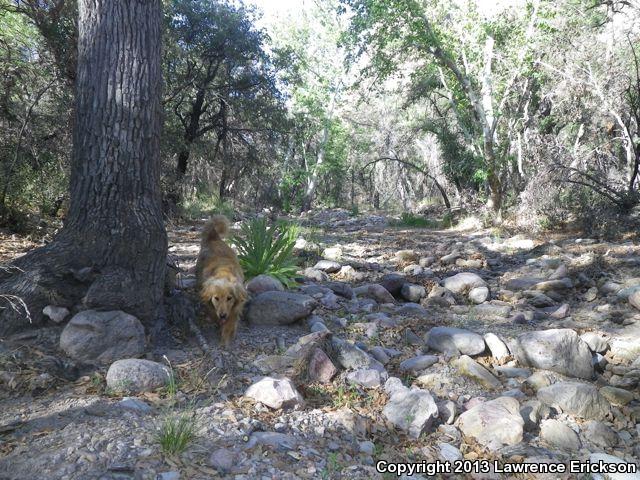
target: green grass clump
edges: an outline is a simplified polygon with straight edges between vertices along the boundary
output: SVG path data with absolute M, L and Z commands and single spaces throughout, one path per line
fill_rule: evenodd
M 165 417 L 158 431 L 158 441 L 164 453 L 173 455 L 178 454 L 184 451 L 195 436 L 196 428 L 196 423 L 194 414 L 187 412 L 169 414 Z
M 296 272 L 298 268 L 294 261 L 293 251 L 299 232 L 299 228 L 296 224 L 282 223 L 269 226 L 266 218 L 257 218 L 244 223 L 241 227 L 240 234 L 231 239 L 238 251 L 238 258 L 248 280 L 261 274 L 267 274 L 277 279 L 287 286 L 295 285 Z
M 184 218 L 193 220 L 211 216 L 217 214 L 225 215 L 229 218 L 233 218 L 234 211 L 234 207 L 229 201 L 220 199 L 218 195 L 213 193 L 200 192 L 193 197 L 184 200 L 181 205 L 181 213 Z
M 400 224 L 404 226 L 416 228 L 436 228 L 440 226 L 438 221 L 426 218 L 425 217 L 408 212 L 403 212 L 401 215 Z

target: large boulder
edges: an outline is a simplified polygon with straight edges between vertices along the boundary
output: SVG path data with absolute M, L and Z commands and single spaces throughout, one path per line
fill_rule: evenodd
M 559 382 L 552 385 L 541 388 L 537 391 L 537 395 L 538 399 L 547 405 L 555 408 L 559 408 L 564 413 L 585 419 L 603 420 L 609 412 L 611 407 L 608 401 L 600 394 L 594 385 L 575 382 Z
M 485 350 L 485 342 L 482 336 L 476 333 L 463 329 L 451 327 L 434 327 L 428 332 L 426 342 L 431 349 L 445 353 L 452 353 L 454 354 L 458 352 L 465 355 L 477 355 L 481 353 Z
M 138 393 L 156 390 L 167 385 L 171 378 L 171 374 L 169 370 L 165 365 L 152 361 L 141 359 L 123 359 L 114 362 L 109 368 L 106 377 L 106 383 L 108 388 L 114 392 L 119 392 Z
M 122 311 L 102 311 L 86 310 L 76 314 L 68 323 L 60 335 L 60 348 L 73 359 L 84 362 L 94 362 L 104 364 L 109 364 L 120 359 L 140 356 L 145 350 L 145 334 L 143 325 L 137 318 Z
M 487 285 L 485 281 L 477 274 L 469 272 L 462 272 L 445 279 L 443 286 L 452 292 L 456 294 L 466 293 L 470 290 L 477 287 L 486 287 Z
M 245 392 L 245 396 L 263 404 L 273 409 L 287 408 L 301 405 L 305 402 L 302 397 L 291 380 L 287 378 L 279 379 L 268 377 L 264 377 L 249 387 Z
M 516 359 L 523 365 L 549 370 L 575 377 L 589 379 L 593 376 L 593 369 L 591 352 L 588 345 L 572 329 L 548 329 L 550 330 L 526 332 L 520 335 L 508 346 Z
M 262 274 L 255 277 L 248 282 L 246 286 L 248 292 L 253 296 L 255 296 L 268 291 L 284 291 L 284 287 L 280 281 L 273 277 L 265 274 Z
M 317 304 L 312 297 L 298 293 L 277 291 L 268 291 L 258 295 L 249 301 L 246 312 L 246 318 L 250 323 L 258 325 L 287 325 L 305 318 L 310 315 Z
M 457 427 L 466 435 L 473 437 L 481 444 L 494 450 L 507 445 L 515 445 L 522 441 L 524 421 L 519 410 L 519 402 L 513 397 L 500 397 L 494 400 L 480 403 L 460 415 L 456 422 Z

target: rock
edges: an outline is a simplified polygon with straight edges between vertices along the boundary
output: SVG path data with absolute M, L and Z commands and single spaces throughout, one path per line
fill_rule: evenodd
M 528 332 L 521 334 L 510 345 L 510 349 L 514 356 L 522 365 L 551 370 L 563 374 L 580 378 L 590 379 L 594 373 L 591 358 L 591 353 L 587 344 L 580 339 L 574 330 L 568 329 L 548 329 L 550 330 Z
M 60 348 L 73 359 L 80 361 L 107 364 L 123 358 L 137 357 L 144 352 L 145 344 L 145 334 L 143 325 L 137 318 L 122 311 L 109 311 L 103 312 L 91 310 L 86 310 L 76 314 L 68 323 L 60 335 Z
M 339 365 L 346 369 L 367 369 L 371 368 L 382 372 L 386 371 L 381 363 L 353 344 L 337 337 L 333 336 L 330 344 L 331 348 L 330 357 L 334 359 Z
M 469 292 L 468 297 L 471 302 L 475 304 L 481 304 L 488 300 L 490 295 L 489 289 L 485 285 L 480 287 L 476 287 L 472 288 Z
M 438 415 L 438 409 L 431 395 L 428 391 L 415 387 L 410 388 L 405 387 L 400 384 L 391 389 L 391 397 L 382 412 L 385 418 L 397 428 L 405 432 L 414 439 L 418 439 L 423 432 L 430 427 L 433 421 Z M 387 383 L 384 388 L 387 389 Z
M 427 316 L 428 312 L 424 307 L 416 303 L 405 303 L 400 306 L 396 311 L 396 315 L 411 317 L 416 317 L 421 318 Z
M 635 397 L 633 393 L 629 391 L 624 389 L 611 386 L 604 386 L 598 391 L 602 396 L 613 405 L 620 406 L 624 406 L 631 402 Z
M 500 362 L 510 355 L 508 348 L 504 342 L 496 335 L 492 333 L 486 333 L 483 338 L 486 344 L 491 352 L 493 358 Z
M 542 422 L 541 427 L 540 436 L 542 440 L 551 446 L 569 451 L 579 451 L 581 444 L 578 435 L 569 427 L 558 420 L 550 419 Z
M 474 306 L 471 311 L 476 317 L 483 319 L 490 319 L 498 317 L 501 318 L 507 318 L 510 316 L 512 307 L 508 305 L 495 305 L 491 303 L 487 303 L 483 304 Z
M 598 421 L 590 421 L 586 423 L 586 427 L 584 430 L 584 437 L 591 443 L 600 447 L 605 448 L 614 447 L 618 442 L 618 436 L 614 430 L 603 423 Z
M 295 449 L 298 443 L 297 439 L 292 435 L 278 432 L 262 431 L 257 431 L 252 433 L 248 441 L 245 446 L 245 449 L 251 449 L 258 445 L 270 447 L 278 451 L 286 451 Z
M 145 402 L 137 398 L 133 397 L 125 397 L 117 404 L 124 409 L 141 413 L 148 413 L 152 411 L 152 407 Z
M 309 378 L 312 382 L 329 383 L 337 372 L 337 369 L 329 357 L 325 353 L 324 351 L 318 348 L 315 348 L 311 355 L 307 369 L 307 373 Z
M 566 278 L 555 280 L 549 280 L 540 282 L 535 285 L 535 289 L 540 291 L 549 292 L 562 292 L 569 289 L 573 288 L 573 283 L 570 279 L 565 277 Z
M 559 408 L 562 412 L 582 418 L 600 420 L 604 419 L 610 411 L 610 404 L 598 391 L 594 385 L 572 382 L 559 382 L 547 387 L 541 388 L 537 391 L 537 395 L 538 399 L 547 405 L 555 408 Z
M 556 308 L 550 313 L 550 317 L 556 319 L 563 319 L 569 316 L 569 311 L 570 309 L 569 304 L 566 304 L 566 303 Z
M 522 277 L 514 278 L 507 280 L 504 284 L 504 288 L 508 290 L 514 291 L 527 290 L 533 287 L 538 283 L 544 281 L 544 279 L 537 277 L 532 277 L 524 276 Z
M 549 280 L 557 280 L 568 276 L 568 270 L 565 264 L 562 264 L 557 267 L 557 269 L 549 276 Z
M 209 465 L 220 473 L 224 475 L 230 472 L 236 463 L 237 459 L 237 454 L 231 450 L 224 448 L 220 448 L 215 450 L 210 456 L 208 462 Z
M 510 397 L 500 397 L 496 399 L 481 403 L 461 414 L 455 423 L 465 435 L 473 437 L 481 444 L 493 450 L 506 445 L 515 445 L 522 441 L 524 422 L 520 414 L 518 401 Z
M 343 279 L 350 282 L 359 282 L 364 280 L 365 276 L 364 272 L 359 272 L 355 270 L 351 265 L 347 265 L 342 267 L 338 275 Z
M 42 313 L 56 323 L 62 323 L 67 316 L 71 313 L 69 312 L 68 308 L 51 305 L 49 305 L 44 308 Z
M 414 357 L 410 358 L 400 363 L 399 367 L 401 372 L 409 372 L 414 374 L 419 373 L 424 370 L 428 368 L 438 362 L 438 357 L 434 355 L 421 355 Z
M 375 445 L 373 442 L 369 441 L 361 441 L 363 442 L 359 442 L 359 452 L 364 454 L 367 455 L 373 455 L 375 452 Z
M 456 303 L 455 299 L 452 293 L 447 289 L 434 284 L 427 297 L 427 304 L 432 304 L 441 306 L 446 308 Z
M 377 387 L 381 385 L 381 375 L 378 370 L 370 369 L 360 369 L 355 371 L 347 373 L 346 379 L 348 383 L 362 386 L 368 388 L 373 388 Z
M 306 295 L 291 292 L 269 291 L 258 295 L 247 303 L 245 318 L 251 323 L 257 325 L 288 325 L 309 316 L 317 304 L 313 298 Z
M 376 346 L 372 348 L 371 348 L 369 352 L 372 356 L 382 364 L 385 365 L 390 361 L 390 357 L 386 353 L 384 348 L 380 346 Z
M 467 272 L 463 272 L 447 278 L 443 281 L 443 286 L 453 293 L 458 294 L 466 293 L 470 290 L 476 287 L 487 287 L 486 283 L 478 274 Z
M 438 444 L 439 451 L 438 455 L 441 460 L 452 464 L 455 462 L 463 459 L 463 456 L 459 449 L 452 445 L 447 443 Z
M 464 259 L 460 258 L 455 261 L 455 265 L 462 268 L 473 269 L 481 269 L 483 265 L 483 261 L 480 259 Z
M 418 261 L 418 256 L 416 252 L 412 250 L 401 250 L 396 252 L 396 259 L 403 262 L 409 262 Z
M 407 281 L 404 275 L 394 273 L 389 274 L 385 274 L 380 281 L 380 283 L 387 291 L 393 295 L 399 295 L 402 287 Z
M 593 352 L 599 353 L 603 353 L 607 351 L 609 347 L 608 339 L 602 334 L 595 332 L 585 332 L 580 337 L 589 347 Z
M 440 258 L 440 263 L 444 265 L 454 264 L 455 263 L 457 259 L 461 257 L 461 256 L 460 252 L 454 251 Z
M 320 260 L 315 264 L 313 268 L 317 270 L 320 270 L 326 273 L 335 273 L 339 272 L 343 265 L 335 261 L 327 260 Z
M 433 273 L 431 270 L 427 269 L 426 270 L 422 267 L 416 264 L 411 264 L 403 268 L 403 273 L 414 276 L 428 275 L 432 275 Z
M 498 373 L 502 375 L 507 378 L 525 378 L 530 376 L 532 371 L 528 370 L 530 369 L 505 366 L 494 366 L 494 370 Z
M 337 246 L 333 247 L 325 248 L 323 252 L 323 257 L 328 260 L 332 260 L 336 261 L 341 259 L 343 255 L 343 250 L 340 246 Z
M 537 308 L 541 308 L 554 307 L 556 303 L 553 299 L 543 293 L 535 291 L 523 291 L 524 295 L 528 298 L 528 303 Z
M 546 371 L 536 371 L 524 381 L 535 391 L 553 384 L 558 381 L 558 376 L 554 372 Z
M 628 300 L 629 304 L 635 308 L 639 310 L 640 310 L 640 289 L 637 289 L 629 295 Z
M 354 293 L 359 297 L 371 298 L 372 299 L 379 303 L 395 303 L 395 299 L 382 285 L 376 284 L 367 284 L 355 288 Z
M 624 460 L 615 456 L 602 453 L 591 453 L 588 459 L 590 463 L 599 464 L 629 464 Z M 604 473 L 602 477 L 606 480 L 640 480 L 640 473 L 637 472 L 633 473 Z M 627 466 L 625 471 L 629 472 L 629 466 Z
M 520 413 L 524 421 L 524 427 L 526 431 L 532 431 L 536 430 L 540 421 L 549 417 L 551 411 L 549 407 L 538 400 L 535 399 L 524 402 L 520 409 Z
M 111 391 L 116 392 L 141 393 L 142 392 L 154 391 L 167 385 L 171 378 L 171 374 L 169 370 L 165 365 L 152 361 L 141 359 L 122 359 L 114 362 L 109 368 L 106 377 L 106 382 L 107 386 Z
M 422 286 L 409 283 L 405 283 L 401 289 L 401 294 L 403 298 L 410 302 L 418 302 L 426 296 L 426 289 Z
M 340 296 L 349 300 L 354 299 L 355 295 L 351 287 L 348 283 L 333 281 L 331 282 L 326 282 L 325 286 L 333 291 L 335 294 Z
M 180 473 L 177 471 L 167 471 L 169 472 L 164 472 L 158 473 L 158 474 L 156 478 L 158 480 L 180 480 Z
M 247 290 L 251 296 L 255 296 L 265 292 L 272 291 L 284 291 L 284 287 L 280 281 L 273 277 L 265 274 L 261 274 L 251 279 L 246 285 Z
M 585 301 L 590 302 L 594 301 L 597 297 L 598 293 L 598 288 L 596 287 L 590 287 L 584 296 Z
M 260 380 L 249 387 L 244 395 L 273 409 L 287 408 L 301 405 L 305 402 L 291 380 L 287 378 L 279 379 L 269 377 L 265 377 Z
M 485 343 L 483 337 L 478 334 L 467 330 L 451 327 L 434 327 L 427 333 L 426 343 L 431 349 L 445 353 L 457 352 L 467 355 L 477 355 L 481 353 L 485 350 Z
M 309 280 L 316 282 L 324 282 L 329 280 L 328 275 L 324 272 L 320 270 L 313 268 L 309 267 L 302 271 L 302 275 Z
M 462 375 L 466 376 L 476 381 L 487 388 L 494 389 L 501 387 L 501 382 L 490 372 L 467 355 L 463 355 L 452 362 L 452 365 L 456 367 Z

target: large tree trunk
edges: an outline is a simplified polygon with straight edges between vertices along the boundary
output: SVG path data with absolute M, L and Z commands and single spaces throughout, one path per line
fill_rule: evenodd
M 65 226 L 53 242 L 18 259 L 8 269 L 0 270 L 0 292 L 22 298 L 29 309 L 30 317 L 9 308 L 0 310 L 0 336 L 43 323 L 42 307 L 50 304 L 72 307 L 111 310 L 119 309 L 135 315 L 148 324 L 161 312 L 167 246 L 167 238 L 162 220 L 159 175 L 160 164 L 159 137 L 161 126 L 161 80 L 160 59 L 161 11 L 160 0 L 79 0 L 79 30 L 74 139 L 70 187 L 70 207 Z

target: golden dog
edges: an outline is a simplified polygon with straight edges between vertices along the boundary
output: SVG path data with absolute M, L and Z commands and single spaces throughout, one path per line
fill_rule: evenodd
M 212 217 L 204 227 L 200 250 L 196 265 L 197 283 L 201 300 L 206 307 L 211 320 L 217 319 L 221 328 L 221 342 L 224 346 L 228 346 L 235 336 L 237 324 L 244 305 L 247 299 L 247 293 L 243 283 L 244 277 L 235 252 L 221 239 L 229 232 L 229 221 L 222 214 Z

